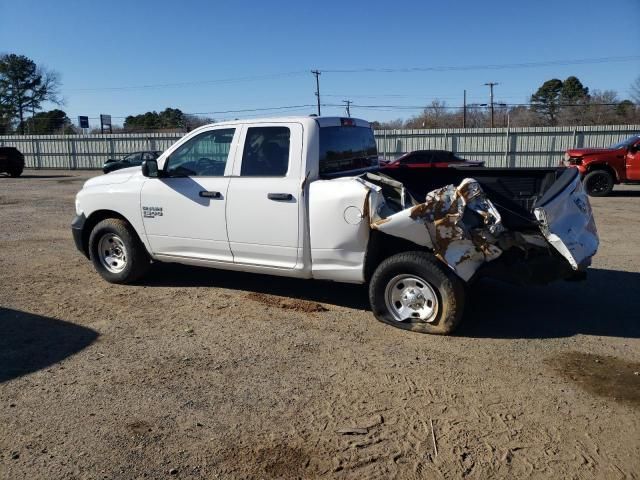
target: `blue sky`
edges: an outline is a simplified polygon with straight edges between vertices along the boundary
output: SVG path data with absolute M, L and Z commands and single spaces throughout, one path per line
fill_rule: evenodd
M 436 1 L 286 1 L 119 1 L 70 1 L 0 0 L 0 52 L 20 53 L 61 73 L 64 109 L 73 120 L 81 113 L 94 117 L 106 112 L 115 118 L 173 106 L 187 112 L 207 112 L 314 104 L 315 81 L 309 69 L 331 70 L 494 65 L 640 55 L 640 0 Z M 462 104 L 462 90 L 467 89 L 468 102 L 487 102 L 488 90 L 484 82 L 497 81 L 496 100 L 508 103 L 524 102 L 545 79 L 576 75 L 592 90 L 616 89 L 621 99 L 628 96 L 630 84 L 640 73 L 640 59 L 625 62 L 521 68 L 453 70 L 400 73 L 367 72 L 345 73 L 325 71 L 321 76 L 322 103 L 338 103 L 347 98 L 360 105 L 423 105 L 438 97 L 454 107 Z M 351 114 L 371 120 L 384 120 L 410 116 L 418 111 L 390 108 L 367 109 L 354 106 Z M 210 114 L 217 119 L 253 116 L 256 112 Z M 343 114 L 342 107 L 323 107 L 323 114 Z M 295 114 L 314 113 L 313 106 L 290 110 Z

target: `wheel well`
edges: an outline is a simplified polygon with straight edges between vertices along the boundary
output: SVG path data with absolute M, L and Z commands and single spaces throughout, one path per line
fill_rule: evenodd
M 591 173 L 593 171 L 599 171 L 601 170 L 606 171 L 611 175 L 614 180 L 615 183 L 619 183 L 619 179 L 616 172 L 613 168 L 606 164 L 593 164 L 595 165 L 591 165 L 587 166 L 587 173 Z
M 85 222 L 82 233 L 82 242 L 83 252 L 89 259 L 89 238 L 94 227 L 103 220 L 110 218 L 115 218 L 123 220 L 129 225 L 131 225 L 124 216 L 114 211 L 108 210 L 99 210 L 92 213 Z M 135 229 L 133 229 L 134 233 Z
M 392 236 L 376 230 L 371 230 L 365 260 L 364 273 L 366 282 L 369 282 L 378 265 L 387 258 L 399 253 L 411 251 L 422 251 L 431 253 L 433 252 L 429 249 L 407 240 Z

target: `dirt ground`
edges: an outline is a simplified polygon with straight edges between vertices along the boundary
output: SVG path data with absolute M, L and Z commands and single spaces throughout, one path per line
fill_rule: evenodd
M 475 285 L 462 326 L 454 337 L 436 337 L 402 331 L 377 322 L 368 310 L 366 291 L 363 287 L 277 278 L 172 265 L 156 265 L 147 279 L 137 287 L 105 284 L 73 244 L 69 226 L 74 213 L 74 195 L 91 172 L 27 171 L 22 179 L 0 178 L 0 478 L 4 479 L 273 478 L 555 478 L 640 478 L 640 187 L 619 187 L 611 198 L 592 199 L 602 244 L 586 283 L 563 282 L 540 288 L 522 288 L 486 281 Z

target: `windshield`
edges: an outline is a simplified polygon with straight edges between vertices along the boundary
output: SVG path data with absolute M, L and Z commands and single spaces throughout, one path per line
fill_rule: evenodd
M 321 176 L 334 176 L 348 172 L 351 173 L 378 168 L 378 157 L 376 144 L 372 129 L 367 127 L 346 126 L 320 127 L 320 149 L 319 168 Z
M 628 147 L 633 144 L 637 141 L 640 140 L 640 135 L 635 135 L 621 142 L 615 144 L 610 147 L 613 149 L 617 149 L 625 147 Z

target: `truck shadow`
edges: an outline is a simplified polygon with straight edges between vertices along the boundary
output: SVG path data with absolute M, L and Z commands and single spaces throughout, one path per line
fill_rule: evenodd
M 640 312 L 636 300 L 640 283 L 640 273 L 592 268 L 585 282 L 560 282 L 538 287 L 516 286 L 489 280 L 480 281 L 469 290 L 465 317 L 455 336 L 482 338 L 544 338 L 567 337 L 579 334 L 634 338 L 640 338 Z M 185 266 L 176 264 L 157 264 L 145 284 L 151 286 L 194 287 L 215 287 L 295 298 L 361 310 L 370 310 L 366 286 L 319 281 L 304 280 Z
M 640 312 L 637 301 L 640 273 L 591 268 L 587 280 L 582 282 L 559 282 L 539 287 L 520 287 L 488 280 L 481 281 L 471 289 L 464 321 L 456 332 L 458 336 L 482 338 L 544 338 L 567 337 L 578 334 L 630 338 L 640 338 Z
M 80 351 L 97 339 L 98 333 L 91 329 L 63 321 L 12 309 L 0 307 L 0 384 L 7 381 L 48 367 Z
M 363 310 L 369 310 L 368 296 L 366 287 L 362 285 L 344 284 L 333 282 L 314 280 L 307 280 L 232 271 L 228 271 L 175 264 L 161 263 L 154 266 L 152 273 L 144 281 L 144 285 L 153 286 L 192 287 L 214 287 L 294 298 Z

